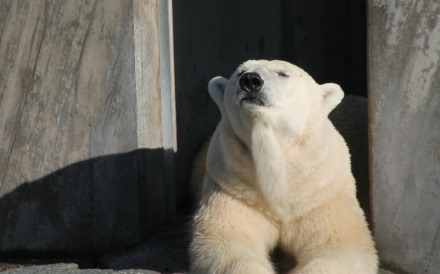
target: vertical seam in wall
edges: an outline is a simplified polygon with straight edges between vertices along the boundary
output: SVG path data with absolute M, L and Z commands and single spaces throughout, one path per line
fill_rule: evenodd
M 166 211 L 167 221 L 173 223 L 176 217 L 176 192 L 174 168 L 174 154 L 177 148 L 176 142 L 175 101 L 174 73 L 173 42 L 173 29 L 172 4 L 172 0 L 165 0 L 158 3 L 159 16 L 158 16 L 160 68 L 160 75 L 161 111 L 163 155 L 165 194 Z
M 24 98 L 22 103 L 20 106 L 19 114 L 18 115 L 17 122 L 15 126 L 12 141 L 9 147 L 8 152 L 6 163 L 3 176 L 0 185 L 0 190 L 4 182 L 10 161 L 10 159 L 20 126 L 20 122 L 22 118 L 28 95 L 31 88 L 30 84 L 26 89 Z M 45 36 L 47 26 L 48 22 L 48 18 L 46 16 L 43 31 L 40 44 L 37 53 L 34 64 L 30 81 L 34 80 L 35 74 L 35 70 L 38 62 L 39 56 Z M 31 57 L 33 46 L 32 44 L 25 67 L 25 72 L 29 65 L 29 61 Z M 22 84 L 26 79 L 26 74 L 23 75 Z
M 137 188 L 138 196 L 137 194 L 138 204 L 138 229 L 139 233 L 138 238 L 143 241 L 146 227 L 145 224 L 145 218 L 144 205 L 142 196 L 146 194 L 142 190 L 144 189 L 143 185 L 145 176 L 141 173 L 145 168 L 143 147 L 136 156 L 137 166 Z M 139 112 L 138 103 L 139 99 L 138 96 L 138 92 L 137 69 L 137 52 L 136 29 L 139 23 L 137 19 L 135 14 L 138 9 L 136 0 L 133 0 L 132 3 L 132 18 L 131 18 L 133 26 L 131 29 L 133 37 L 133 53 L 135 74 L 134 77 L 134 88 L 136 93 L 135 100 L 135 115 L 137 121 Z M 139 150 L 139 127 L 138 120 L 135 124 L 136 140 L 136 144 Z M 141 43 L 140 47 L 143 47 L 141 38 L 140 43 Z
M 94 165 L 95 161 L 91 160 L 89 165 L 90 187 L 89 185 L 90 199 L 90 213 L 91 235 L 91 239 L 90 246 L 92 250 L 92 254 L 94 252 L 95 242 L 95 208 L 94 185 Z M 97 5 L 99 0 L 96 0 L 93 5 L 94 5 L 91 11 L 90 20 L 84 40 L 82 44 L 78 62 L 77 69 L 78 70 L 82 61 L 84 52 L 84 48 L 87 41 L 90 35 L 90 32 L 95 18 L 96 10 Z M 88 131 L 89 139 L 89 147 L 88 151 L 89 155 L 88 159 L 92 159 L 91 144 L 91 140 L 92 120 L 90 115 L 91 111 L 90 107 L 92 107 L 89 100 L 88 111 L 88 117 L 89 133 Z
M 176 139 L 175 110 L 175 94 L 174 59 L 173 23 L 172 2 L 171 0 L 162 1 L 160 1 L 158 6 L 159 10 L 159 42 L 161 86 L 162 117 L 162 123 L 168 134 L 163 134 L 163 140 L 164 148 L 173 150 L 174 153 L 177 148 Z M 168 93 L 167 96 L 163 96 L 164 92 Z M 168 114 L 164 116 L 164 111 L 168 112 Z
M 138 105 L 138 99 L 137 62 L 137 53 L 136 30 L 138 22 L 136 19 L 136 12 L 138 8 L 137 5 L 137 0 L 132 0 L 132 21 L 133 27 L 131 28 L 133 37 L 133 45 L 134 71 L 134 87 L 136 95 L 135 96 L 135 116 L 138 121 L 138 112 L 139 114 Z M 143 239 L 144 231 L 145 229 L 143 220 L 144 216 L 142 215 L 143 211 L 143 205 L 141 196 L 144 194 L 142 188 L 141 168 L 144 169 L 146 167 L 142 166 L 140 158 L 142 154 L 142 149 L 136 157 L 137 165 L 137 179 L 136 184 L 138 195 L 137 194 L 138 203 L 137 201 L 138 209 L 138 219 L 139 239 Z M 136 145 L 139 150 L 139 125 L 137 120 L 135 124 L 136 140 Z

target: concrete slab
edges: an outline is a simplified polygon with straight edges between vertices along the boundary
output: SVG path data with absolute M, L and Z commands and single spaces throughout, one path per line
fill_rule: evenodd
M 118 273 L 140 273 L 155 274 L 159 273 L 168 274 L 180 274 L 187 273 L 189 269 L 189 262 L 187 252 L 190 239 L 190 218 L 188 214 L 184 216 L 179 216 L 176 225 L 166 228 L 142 243 L 138 246 L 131 249 L 127 249 L 112 253 L 99 260 L 98 265 L 99 269 L 80 269 L 76 263 L 61 263 L 41 265 L 26 266 L 22 266 L 4 271 L 0 273 L 15 274 L 40 273 L 85 274 Z M 395 274 L 381 268 L 378 274 Z
M 189 222 L 184 221 L 173 227 L 164 230 L 149 239 L 137 247 L 108 255 L 100 260 L 99 265 L 105 268 L 117 270 L 130 269 L 134 268 L 139 269 L 147 269 L 164 273 L 183 273 L 188 271 L 189 267 L 189 263 L 187 253 L 188 247 L 190 240 L 190 227 Z
M 33 274 L 37 273 L 64 274 L 99 274 L 112 273 L 135 274 L 139 273 L 148 274 L 158 274 L 158 272 L 147 270 L 136 269 L 115 271 L 115 270 L 90 269 L 82 270 L 78 268 L 78 265 L 74 264 L 69 264 L 59 263 L 61 264 L 42 265 L 38 265 L 9 269 L 2 272 L 8 274 Z

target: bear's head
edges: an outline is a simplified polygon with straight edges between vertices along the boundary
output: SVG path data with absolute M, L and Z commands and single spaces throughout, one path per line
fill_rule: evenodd
M 292 137 L 300 136 L 304 134 L 305 127 L 310 119 L 320 121 L 327 118 L 328 114 L 339 104 L 343 97 L 343 90 L 336 84 L 327 84 L 319 85 L 304 71 L 298 67 L 284 61 L 251 60 L 241 64 L 228 80 L 222 77 L 215 77 L 208 84 L 209 93 L 220 109 L 223 118 L 228 120 L 232 128 L 239 138 L 246 142 L 252 129 L 257 125 L 269 128 L 279 133 Z

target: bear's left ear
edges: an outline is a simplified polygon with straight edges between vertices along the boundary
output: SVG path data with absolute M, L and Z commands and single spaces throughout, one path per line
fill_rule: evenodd
M 340 103 L 344 96 L 344 93 L 342 89 L 339 85 L 332 83 L 326 83 L 328 84 L 324 84 L 320 85 L 321 92 L 324 111 L 325 111 L 327 116 L 339 103 Z
M 228 83 L 228 80 L 223 77 L 219 76 L 217 76 L 210 80 L 210 81 L 208 85 L 208 89 L 209 93 L 219 108 L 222 113 L 223 113 L 224 109 L 224 105 L 223 103 L 225 90 Z

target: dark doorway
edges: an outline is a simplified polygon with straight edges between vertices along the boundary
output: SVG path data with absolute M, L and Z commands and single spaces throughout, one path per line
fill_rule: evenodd
M 176 157 L 177 198 L 179 203 L 185 201 L 187 194 L 189 173 L 192 162 L 199 147 L 214 130 L 220 116 L 216 106 L 208 96 L 207 83 L 213 77 L 219 75 L 228 77 L 240 63 L 249 59 L 282 59 L 298 65 L 307 71 L 318 83 L 333 82 L 340 84 L 347 94 L 366 96 L 366 2 L 362 0 L 314 0 L 310 1 L 290 0 L 279 1 L 257 0 L 234 1 L 230 0 L 187 0 L 173 2 L 174 23 L 176 98 L 178 149 Z

